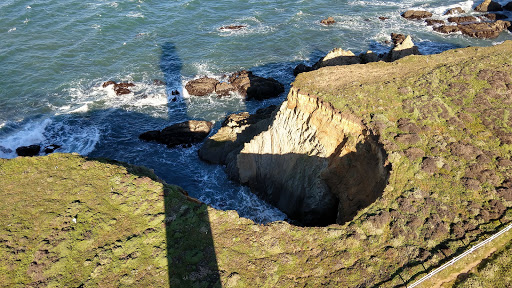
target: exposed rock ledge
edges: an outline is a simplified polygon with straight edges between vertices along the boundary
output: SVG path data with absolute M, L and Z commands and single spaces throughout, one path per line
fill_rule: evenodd
M 369 205 L 382 194 L 387 181 L 389 170 L 385 165 L 386 153 L 378 144 L 374 135 L 353 115 L 343 114 L 328 103 L 313 95 L 303 94 L 297 89 L 292 88 L 287 99 L 273 116 L 272 121 L 266 120 L 257 124 L 261 127 L 237 131 L 229 136 L 223 131 L 231 129 L 224 128 L 200 149 L 200 157 L 215 163 L 226 164 L 231 178 L 251 187 L 253 192 L 282 210 L 292 219 L 306 225 L 325 225 L 335 223 L 343 223 L 351 219 L 360 209 Z M 247 142 L 235 144 L 237 138 Z M 235 145 L 244 146 L 234 150 Z

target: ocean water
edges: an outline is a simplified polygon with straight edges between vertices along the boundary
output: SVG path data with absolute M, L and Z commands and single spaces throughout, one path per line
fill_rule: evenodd
M 285 219 L 285 214 L 260 200 L 247 189 L 228 180 L 222 167 L 201 162 L 196 154 L 199 147 L 169 149 L 162 145 L 140 141 L 137 136 L 144 131 L 158 129 L 189 119 L 202 119 L 216 122 L 216 130 L 226 115 L 241 111 L 251 111 L 273 104 L 279 105 L 286 97 L 286 92 L 278 98 L 261 102 L 246 102 L 235 96 L 225 98 L 188 96 L 183 90 L 184 84 L 191 79 L 205 75 L 216 77 L 242 69 L 250 69 L 257 75 L 276 78 L 288 88 L 293 79 L 292 69 L 299 63 L 311 64 L 337 46 L 357 53 L 369 50 L 384 52 L 391 48 L 384 43 L 392 32 L 410 34 L 422 53 L 431 54 L 458 47 L 472 46 L 490 46 L 512 38 L 509 32 L 502 33 L 499 38 L 491 40 L 472 39 L 461 35 L 442 35 L 434 32 L 423 23 L 407 21 L 399 15 L 407 9 L 424 9 L 440 15 L 449 8 L 460 6 L 467 11 L 481 2 L 467 1 L 412 0 L 354 1 L 283 0 L 215 1 L 183 0 L 166 1 L 146 0 L 1 0 L 0 5 L 0 158 L 14 158 L 16 147 L 37 144 L 45 145 L 56 144 L 63 146 L 57 152 L 74 152 L 93 157 L 105 157 L 148 167 L 167 182 L 182 186 L 191 195 L 219 209 L 235 209 L 242 216 L 261 222 Z M 102 83 L 109 80 L 128 81 L 137 84 L 130 95 L 116 96 L 110 88 L 102 88 Z M 234 24 L 248 26 L 240 31 L 223 31 L 220 27 Z M 320 25 L 320 20 L 332 15 L 338 22 L 328 27 Z M 171 101 L 174 89 L 182 93 L 175 103 Z M 165 86 L 153 85 L 153 79 L 165 80 Z M 386 21 L 379 20 L 378 16 L 389 17 Z

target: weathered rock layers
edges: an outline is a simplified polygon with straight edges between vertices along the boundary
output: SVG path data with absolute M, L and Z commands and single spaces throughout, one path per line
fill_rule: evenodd
M 248 185 L 254 193 L 281 209 L 292 219 L 297 220 L 305 225 L 325 225 L 335 223 L 343 223 L 353 218 L 358 210 L 369 205 L 381 195 L 387 181 L 389 167 L 385 167 L 386 153 L 378 144 L 375 136 L 371 134 L 364 124 L 352 115 L 343 114 L 316 96 L 301 94 L 299 90 L 292 88 L 287 99 L 276 113 L 268 130 L 261 133 L 245 144 L 243 148 L 236 158 L 235 172 L 241 183 Z

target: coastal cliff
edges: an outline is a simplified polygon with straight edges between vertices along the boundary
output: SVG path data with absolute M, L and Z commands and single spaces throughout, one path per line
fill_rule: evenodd
M 283 221 L 261 225 L 240 217 L 233 211 L 220 211 L 189 197 L 180 188 L 162 183 L 151 171 L 121 163 L 64 154 L 30 158 L 0 159 L 0 257 L 0 282 L 12 286 L 90 286 L 221 287 L 397 287 L 410 284 L 512 222 L 512 68 L 512 45 L 510 41 L 493 47 L 456 49 L 432 56 L 409 56 L 395 62 L 329 67 L 298 75 L 286 102 L 276 111 L 254 118 L 247 114 L 232 117 L 220 131 L 204 143 L 219 155 L 202 154 L 212 162 L 237 163 L 226 166 L 228 173 L 255 187 L 254 191 L 272 199 L 279 190 L 270 183 L 280 180 L 286 197 L 321 203 L 326 199 L 306 195 L 310 189 L 335 201 L 330 219 L 339 218 L 345 201 L 356 208 L 344 223 L 320 227 L 299 227 Z M 346 188 L 340 178 L 355 186 Z M 361 197 L 365 190 L 374 198 Z M 370 199 L 361 209 L 357 203 Z M 297 186 L 286 191 L 285 183 Z M 269 183 L 259 184 L 259 178 Z
M 249 185 L 254 192 L 286 213 L 289 217 L 307 225 L 323 225 L 335 223 L 344 223 L 356 214 L 357 210 L 367 206 L 381 195 L 386 183 L 389 169 L 385 167 L 386 154 L 376 141 L 376 137 L 353 115 L 344 114 L 319 98 L 308 94 L 302 94 L 298 89 L 292 88 L 287 99 L 276 113 L 269 129 L 261 133 L 246 143 L 236 159 L 237 174 L 241 183 Z

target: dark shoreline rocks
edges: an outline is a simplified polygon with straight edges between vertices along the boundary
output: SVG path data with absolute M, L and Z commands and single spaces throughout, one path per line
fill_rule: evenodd
M 425 11 L 411 10 L 409 10 L 405 12 L 400 15 L 406 19 L 413 20 L 418 20 L 432 17 L 433 14 L 431 12 Z
M 132 91 L 127 88 L 131 87 L 135 87 L 135 83 L 125 82 L 118 83 L 114 81 L 107 81 L 102 84 L 102 87 L 105 88 L 111 85 L 113 85 L 113 89 L 115 92 L 117 96 L 123 95 L 130 94 Z
M 224 82 L 220 82 L 219 80 L 207 77 L 204 77 L 190 81 L 186 84 L 185 88 L 190 95 L 199 96 L 207 96 L 215 93 L 220 97 L 229 95 L 232 93 L 237 93 L 242 96 L 245 100 L 249 100 L 253 99 L 258 100 L 273 98 L 278 96 L 284 92 L 284 85 L 272 78 L 266 78 L 254 75 L 251 71 L 242 70 L 234 73 L 228 77 L 228 80 Z
M 167 127 L 162 130 L 154 130 L 143 133 L 138 138 L 145 141 L 152 141 L 166 145 L 170 148 L 182 145 L 185 147 L 189 147 L 193 144 L 203 141 L 208 135 L 213 127 L 213 123 L 208 121 L 189 120 L 184 122 L 178 123 Z
M 326 26 L 332 25 L 336 23 L 335 19 L 332 17 L 328 17 L 328 18 L 321 20 L 320 23 Z

